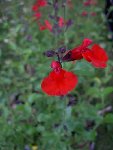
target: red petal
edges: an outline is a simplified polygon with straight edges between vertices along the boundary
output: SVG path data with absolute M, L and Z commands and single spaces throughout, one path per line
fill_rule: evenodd
M 46 30 L 48 28 L 46 26 L 42 25 L 40 25 L 39 28 L 41 31 Z
M 104 49 L 99 46 L 100 45 L 95 44 L 94 46 L 93 44 L 92 51 L 92 57 L 93 55 L 92 60 L 92 65 L 98 68 L 105 68 L 107 65 L 108 58 L 107 54 Z
M 105 68 L 107 66 L 106 62 L 104 62 L 96 60 L 97 61 L 92 61 L 92 65 L 97 68 Z
M 87 38 L 85 38 L 80 46 L 76 47 L 68 52 L 69 53 L 65 52 L 67 53 L 63 56 L 62 60 L 65 61 L 70 61 L 79 60 L 83 58 L 83 57 L 82 53 L 87 51 L 88 50 L 89 50 L 87 47 L 92 44 L 92 40 Z
M 45 0 L 38 0 L 37 3 L 38 6 L 41 7 L 45 7 L 47 5 L 47 1 Z
M 65 23 L 64 18 L 60 17 L 59 18 L 58 22 L 59 26 L 59 27 L 63 27 Z
M 92 48 L 93 54 L 93 56 L 96 60 L 97 59 L 101 61 L 108 61 L 108 57 L 106 51 L 98 45 L 96 44 L 94 44 Z
M 72 60 L 79 60 L 83 58 L 82 53 L 82 49 L 81 46 L 77 47 L 70 51 L 72 52 L 71 55 Z
M 82 53 L 83 58 L 89 62 L 93 61 L 92 60 L 92 51 L 88 49 L 86 51 Z
M 49 28 L 50 32 L 52 30 L 52 26 L 50 22 L 47 20 L 45 20 L 45 24 L 48 30 Z
M 85 38 L 83 41 L 82 46 L 85 48 L 92 44 L 92 40 L 88 38 Z
M 38 11 L 38 6 L 36 4 L 32 6 L 32 11 L 34 11 L 34 12 Z
M 51 66 L 51 68 L 55 69 L 60 68 L 61 68 L 61 64 L 57 61 L 52 61 Z
M 78 79 L 76 75 L 75 75 L 71 72 L 66 71 L 62 69 L 60 72 L 61 73 L 57 73 L 54 71 L 51 72 L 48 77 L 44 78 L 44 80 L 42 82 L 41 86 L 43 91 L 49 95 L 54 96 L 58 96 L 65 95 L 70 91 L 74 89 L 78 81 Z
M 38 13 L 34 14 L 34 16 L 38 21 L 41 17 L 41 13 L 40 12 L 36 12 Z
M 94 44 L 91 50 L 87 50 L 86 52 L 82 53 L 82 54 L 84 58 L 85 59 L 89 62 L 91 62 L 94 67 L 99 68 L 105 68 L 107 65 L 108 58 L 107 54 L 104 49 L 99 46 L 100 45 Z

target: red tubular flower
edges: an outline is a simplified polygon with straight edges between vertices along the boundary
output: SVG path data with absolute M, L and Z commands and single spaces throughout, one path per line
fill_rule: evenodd
M 36 12 L 36 10 L 37 12 L 39 8 L 42 7 L 46 6 L 47 5 L 47 1 L 45 0 L 37 0 L 37 2 L 33 5 L 32 10 Z
M 53 70 L 60 69 L 61 69 L 61 64 L 57 61 L 52 61 L 51 66 L 51 68 L 55 69 Z
M 34 14 L 34 16 L 38 21 L 41 17 L 41 13 L 40 12 L 36 12 L 38 13 Z
M 59 63 L 60 62 L 55 62 L 55 61 L 51 63 L 55 63 L 50 66 L 53 67 L 53 71 L 51 71 L 48 77 L 44 78 L 41 84 L 41 87 L 44 92 L 49 95 L 54 96 L 58 96 L 65 95 L 70 91 L 74 89 L 78 82 L 78 79 L 76 75 L 75 75 L 71 72 L 65 71 L 67 70 L 62 69 Z M 58 69 L 57 67 L 58 65 Z
M 58 23 L 59 27 L 63 27 L 65 23 L 64 18 L 60 17 L 59 18 Z
M 52 26 L 50 22 L 47 20 L 45 20 L 45 24 L 43 26 L 39 21 L 38 23 L 39 29 L 42 31 L 47 29 L 51 31 L 52 30 Z
M 90 61 L 92 65 L 97 68 L 105 68 L 107 65 L 108 58 L 107 54 L 104 49 L 99 46 L 100 45 L 95 44 L 93 45 L 91 50 L 86 51 L 83 53 L 82 54 L 85 60 L 86 59 L 89 63 Z
M 38 22 L 38 24 L 40 31 L 46 30 L 48 28 L 44 25 L 40 24 L 40 22 Z
M 34 4 L 32 7 L 32 11 L 36 12 L 37 10 L 38 12 L 38 5 Z
M 63 56 L 62 60 L 65 61 L 70 61 L 79 60 L 83 58 L 89 62 L 91 62 L 92 65 L 97 68 L 105 68 L 107 65 L 108 58 L 107 54 L 104 49 L 99 46 L 100 45 L 94 44 L 90 50 L 88 47 L 92 42 L 92 40 L 85 38 L 87 39 L 84 39 L 81 45 L 69 51 Z
M 40 7 L 45 7 L 47 5 L 47 1 L 45 0 L 37 0 L 37 5 Z
M 42 25 L 39 26 L 40 31 L 46 30 L 47 29 L 46 26 Z
M 51 31 L 52 30 L 52 26 L 50 22 L 47 20 L 45 20 L 45 22 L 46 28 L 50 30 Z
M 33 5 L 32 9 L 35 13 L 34 16 L 37 20 L 38 22 L 39 28 L 41 31 L 44 30 L 48 29 L 48 30 L 52 31 L 52 27 L 51 23 L 47 20 L 44 21 L 44 25 L 42 25 L 39 21 L 41 17 L 41 13 L 39 12 L 40 8 L 41 7 L 45 7 L 47 4 L 47 0 L 37 0 L 35 4 Z
M 64 61 L 68 61 L 79 60 L 83 58 L 82 53 L 88 50 L 89 50 L 88 47 L 88 46 L 92 44 L 92 40 L 87 38 L 85 38 L 80 46 L 76 47 L 73 49 L 67 52 L 66 53 L 63 57 L 62 60 Z
M 45 0 L 37 0 L 36 2 L 32 7 L 32 11 L 37 12 L 40 7 L 45 7 L 47 5 L 47 1 Z

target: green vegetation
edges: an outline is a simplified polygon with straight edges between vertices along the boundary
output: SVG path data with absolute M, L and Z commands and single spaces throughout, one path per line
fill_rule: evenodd
M 75 23 L 68 29 L 66 33 L 61 35 L 57 41 L 58 45 L 56 45 L 56 40 L 52 33 L 47 30 L 43 31 L 40 31 L 36 22 L 33 17 L 31 7 L 32 9 L 33 1 L 29 0 L 1 0 L 0 3 L 0 90 L 0 150 L 23 150 L 27 144 L 31 148 L 33 144 L 38 146 L 39 150 L 80 150 L 80 146 L 82 150 L 88 150 L 90 141 L 95 143 L 95 150 L 112 150 L 113 144 L 113 115 L 112 111 L 106 113 L 106 109 L 108 106 L 113 107 L 113 82 L 112 78 L 113 74 L 113 59 L 112 61 L 113 53 L 112 40 L 108 39 L 109 32 L 107 28 L 105 17 L 103 13 L 104 1 L 99 2 L 96 6 L 87 7 L 83 7 L 82 0 L 76 1 L 73 2 L 73 9 L 66 9 L 66 18 L 71 18 Z M 62 64 L 66 70 L 72 71 L 79 76 L 79 83 L 75 89 L 68 96 L 62 97 L 51 97 L 42 92 L 40 85 L 43 78 L 46 77 L 51 70 L 50 66 L 51 62 L 54 58 L 48 58 L 43 55 L 43 52 L 49 49 L 52 49 L 65 43 L 69 49 L 73 48 L 82 42 L 85 37 L 90 38 L 96 43 L 100 44 L 107 51 L 109 58 L 108 67 L 104 69 L 96 69 L 85 61 L 79 61 L 74 64 L 71 62 Z M 91 15 L 85 16 L 80 15 L 83 11 L 96 12 L 97 15 L 92 17 Z M 49 15 L 48 9 L 41 9 L 42 13 L 46 19 L 48 13 Z M 68 105 L 71 98 L 74 98 L 75 104 L 71 106 Z M 63 14 L 61 9 L 61 14 Z

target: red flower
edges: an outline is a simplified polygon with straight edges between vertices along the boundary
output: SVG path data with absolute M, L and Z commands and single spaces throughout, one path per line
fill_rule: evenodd
M 42 25 L 39 26 L 40 31 L 46 30 L 47 29 L 46 26 Z
M 50 22 L 47 20 L 45 20 L 45 22 L 46 28 L 50 30 L 51 31 L 52 30 L 52 26 Z
M 99 68 L 105 68 L 107 65 L 108 58 L 107 54 L 104 49 L 99 46 L 100 45 L 94 44 L 90 50 L 88 47 L 92 42 L 92 40 L 86 38 L 86 39 L 83 40 L 83 42 L 80 46 L 76 47 L 73 49 L 69 51 L 63 56 L 62 60 L 65 61 L 70 61 L 79 60 L 83 58 L 89 62 L 91 62 L 94 67 Z
M 88 13 L 87 11 L 83 11 L 81 15 L 85 17 L 89 14 Z
M 47 5 L 47 1 L 45 0 L 37 0 L 37 5 L 40 7 L 45 7 Z
M 73 49 L 67 52 L 66 53 L 62 59 L 64 61 L 68 61 L 79 60 L 83 58 L 82 53 L 87 50 L 89 49 L 87 48 L 90 44 L 91 46 L 92 40 L 91 39 L 85 38 L 80 46 L 76 47 Z
M 41 17 L 41 13 L 40 12 L 36 12 L 38 13 L 34 14 L 34 16 L 38 21 Z
M 38 22 L 39 29 L 42 31 L 47 29 L 48 28 L 44 25 L 40 24 L 40 22 Z
M 51 31 L 52 30 L 52 26 L 50 22 L 47 20 L 45 20 L 45 24 L 43 25 L 40 24 L 40 22 L 38 22 L 39 29 L 42 31 L 47 29 Z
M 58 23 L 59 27 L 63 27 L 65 23 L 64 18 L 60 17 L 59 18 Z
M 38 7 L 35 3 L 32 7 L 32 11 L 36 12 L 37 10 L 38 12 Z
M 52 61 L 51 66 L 51 68 L 55 69 L 53 70 L 57 70 L 61 69 L 61 64 L 57 61 Z
M 83 53 L 82 54 L 85 60 L 86 59 L 89 63 L 90 61 L 92 65 L 97 68 L 105 68 L 107 65 L 108 58 L 107 54 L 104 49 L 99 46 L 100 45 L 94 44 L 92 47 L 92 49 L 87 51 Z
M 54 67 L 53 68 L 53 71 L 51 71 L 48 77 L 44 78 L 41 84 L 41 87 L 44 92 L 49 95 L 54 96 L 58 96 L 65 95 L 70 91 L 74 89 L 78 82 L 78 79 L 76 75 L 75 75 L 71 72 L 65 71 L 67 70 L 62 69 L 59 63 L 60 62 L 54 62 L 56 61 L 52 62 L 56 64 L 50 66 Z M 58 67 L 57 65 L 58 63 Z
M 37 0 L 37 2 L 32 6 L 32 10 L 35 12 L 38 11 L 39 7 L 45 7 L 47 5 L 47 1 L 45 0 Z

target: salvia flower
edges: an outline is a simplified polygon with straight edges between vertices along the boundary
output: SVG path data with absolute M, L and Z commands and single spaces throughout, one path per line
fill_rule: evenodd
M 34 12 L 38 11 L 38 6 L 34 4 L 32 7 L 32 11 L 34 11 Z
M 51 71 L 48 77 L 44 78 L 41 84 L 41 87 L 43 91 L 47 94 L 51 96 L 59 96 L 69 94 L 67 93 L 74 89 L 78 82 L 78 79 L 76 75 L 71 72 L 65 71 L 67 70 L 62 69 L 60 63 L 57 61 L 53 61 L 51 65 L 51 66 L 53 69 L 53 71 Z
M 41 17 L 41 14 L 42 13 L 38 12 L 34 14 L 34 16 L 38 21 Z
M 44 25 L 43 25 L 39 22 L 38 21 L 39 30 L 42 31 L 47 29 L 48 28 Z
M 79 60 L 83 58 L 82 53 L 83 52 L 87 50 L 89 45 L 93 44 L 92 43 L 92 40 L 91 40 L 87 38 L 85 38 L 80 46 L 76 47 L 71 50 L 65 53 L 67 54 L 63 56 L 65 57 L 62 58 L 63 61 L 68 61 Z
M 45 19 L 44 24 L 41 24 L 39 21 L 38 24 L 39 28 L 41 31 L 49 29 L 47 30 L 51 31 L 52 30 L 52 26 L 50 22 L 47 20 L 46 21 Z
M 62 28 L 65 24 L 64 18 L 63 17 L 59 17 L 58 23 L 60 28 L 61 27 Z
M 66 53 L 62 59 L 64 61 L 70 61 L 79 60 L 83 58 L 87 61 L 91 63 L 94 67 L 99 68 L 105 68 L 107 65 L 108 57 L 106 51 L 97 44 L 95 44 L 91 47 L 93 48 L 88 48 L 88 45 L 89 47 L 92 43 L 92 40 L 91 40 L 87 38 L 85 39 L 84 39 L 81 45 L 67 52 Z
M 52 30 L 52 26 L 50 22 L 47 20 L 45 20 L 45 25 L 47 29 L 51 31 Z
M 52 61 L 51 66 L 51 68 L 55 70 L 56 69 L 61 69 L 61 64 L 57 61 Z
M 108 58 L 107 54 L 104 49 L 99 46 L 100 45 L 94 44 L 91 49 L 92 50 L 89 50 L 85 52 L 82 54 L 85 60 L 86 59 L 89 63 L 90 61 L 92 65 L 97 68 L 105 68 L 107 65 Z
M 54 1 L 53 6 L 55 13 L 56 14 L 52 15 L 50 13 L 49 18 L 54 22 L 51 22 L 47 19 L 44 20 L 44 23 L 41 23 L 40 19 L 42 18 L 42 13 L 40 12 L 40 8 L 43 7 L 47 6 L 48 4 L 52 4 L 52 3 L 46 0 L 36 0 L 35 4 L 32 6 L 32 10 L 34 13 L 33 15 L 35 19 L 35 21 L 37 21 L 39 28 L 41 31 L 46 30 L 48 29 L 49 31 L 56 35 L 58 32 L 58 34 L 62 32 L 61 28 L 62 29 L 65 25 L 68 27 L 72 24 L 72 21 L 69 20 L 67 23 L 64 18 L 60 16 L 59 17 L 57 13 L 59 6 L 59 5 L 58 1 Z
M 32 9 L 34 12 L 39 11 L 37 10 L 41 7 L 45 7 L 47 4 L 46 0 L 37 0 L 35 4 L 32 6 Z
M 47 1 L 45 0 L 37 0 L 37 5 L 40 7 L 45 7 L 47 5 Z
M 34 13 L 34 15 L 33 15 L 37 22 L 38 22 L 39 28 L 41 30 L 50 29 L 46 26 L 48 25 L 45 25 L 46 23 L 43 25 L 41 25 L 40 20 L 42 16 L 41 11 L 40 13 L 40 8 L 43 7 L 47 6 L 47 1 L 45 0 L 36 0 L 35 4 L 32 6 L 32 10 Z

